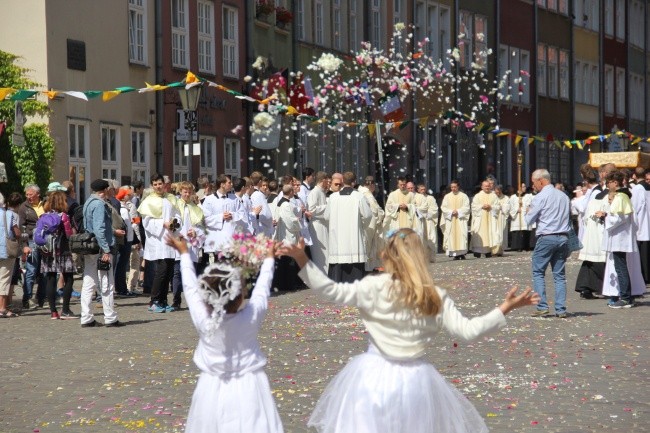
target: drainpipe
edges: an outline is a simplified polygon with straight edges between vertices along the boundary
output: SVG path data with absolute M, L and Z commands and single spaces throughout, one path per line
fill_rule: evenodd
M 570 16 L 568 18 L 570 25 L 570 47 L 568 63 L 568 72 L 569 76 L 567 78 L 569 90 L 568 100 L 571 108 L 570 113 L 571 130 L 572 132 L 571 136 L 575 138 L 576 134 L 575 119 L 576 119 L 575 112 L 576 107 L 575 104 L 574 94 L 571 77 L 574 77 L 574 64 L 573 59 L 575 51 L 574 25 Z M 570 167 L 572 167 L 569 173 L 570 185 L 576 185 L 576 173 L 580 170 L 575 166 L 576 158 L 576 154 L 571 151 L 570 158 Z M 602 29 L 603 25 L 599 25 L 599 34 Z M 601 16 L 604 7 L 599 8 Z M 598 74 L 602 74 L 602 68 L 601 67 Z M 599 18 L 600 24 L 605 22 Z M 599 92 L 602 98 L 602 91 Z M 600 56 L 601 61 L 602 63 L 602 56 Z
M 252 57 L 253 51 L 253 20 L 254 14 L 251 14 L 251 11 L 255 11 L 255 0 L 248 0 L 248 5 L 244 9 L 244 16 L 246 32 L 245 54 L 246 64 L 246 73 L 249 77 L 253 75 L 252 68 L 254 61 Z M 245 136 L 246 142 L 250 153 L 253 148 L 252 145 L 252 138 L 249 126 L 252 122 L 252 104 L 245 102 L 244 107 L 245 125 L 244 130 L 246 131 Z M 254 158 L 252 161 L 248 159 L 249 169 L 249 173 L 257 169 L 256 164 L 259 164 L 258 158 L 259 152 L 253 149 L 252 154 Z M 245 88 L 249 86 L 244 83 Z
M 293 170 L 295 173 L 297 169 L 297 177 L 302 178 L 302 170 L 309 165 L 309 161 L 302 161 L 298 151 L 299 147 L 299 142 L 300 126 L 296 130 L 292 130 L 293 144 L 293 149 L 294 167 L 298 168 Z M 288 76 L 288 81 L 291 82 L 293 74 L 298 70 L 297 53 L 297 33 L 295 29 L 295 20 L 291 27 L 291 72 Z M 293 17 L 297 17 L 297 5 L 295 0 L 292 0 L 291 5 L 291 10 Z
M 534 12 L 534 24 L 533 22 L 534 30 L 534 59 L 535 71 L 537 68 L 537 53 L 539 37 L 538 34 L 538 7 L 536 3 L 533 4 Z M 537 135 L 539 134 L 539 100 L 538 85 L 537 81 L 539 78 L 536 72 L 535 77 L 535 104 L 534 108 L 535 112 L 535 127 L 534 134 Z M 527 163 L 528 166 L 532 169 L 530 162 L 533 158 L 529 157 Z M 531 151 L 528 156 L 532 156 L 533 152 Z M 536 157 L 535 159 L 535 165 L 537 165 Z
M 156 135 L 155 164 L 157 173 L 163 173 L 163 141 L 164 137 L 163 122 L 164 115 L 163 96 L 163 92 L 155 92 L 156 116 Z M 161 83 L 163 79 L 162 68 L 162 0 L 155 0 L 155 75 L 156 83 Z

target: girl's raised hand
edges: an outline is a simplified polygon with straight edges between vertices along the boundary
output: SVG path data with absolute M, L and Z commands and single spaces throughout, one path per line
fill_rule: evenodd
M 174 236 L 168 233 L 165 238 L 165 243 L 169 246 L 177 250 L 181 254 L 188 252 L 187 240 L 181 236 Z
M 508 291 L 504 301 L 499 308 L 500 308 L 504 315 L 507 314 L 514 309 L 531 305 L 537 305 L 540 301 L 540 297 L 537 293 L 533 292 L 532 288 L 527 287 L 521 294 L 517 295 L 518 287 L 516 286 Z

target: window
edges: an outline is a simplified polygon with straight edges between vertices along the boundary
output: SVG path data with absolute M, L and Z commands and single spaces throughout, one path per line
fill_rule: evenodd
M 546 46 L 543 44 L 538 44 L 537 53 L 537 88 L 538 94 L 542 96 L 546 96 L 547 92 L 546 71 L 547 64 L 546 59 Z
M 358 36 L 357 13 L 357 0 L 350 0 L 350 4 L 349 29 L 349 49 L 352 51 L 356 51 L 358 47 Z
M 565 15 L 568 15 L 568 0 L 559 0 L 558 3 L 558 12 Z
M 574 25 L 579 26 L 583 26 L 586 20 L 585 15 L 584 0 L 575 0 L 573 3 L 573 7 L 574 15 L 573 19 Z
M 224 143 L 225 159 L 224 157 L 225 165 L 225 174 L 240 176 L 240 141 L 237 139 L 226 138 Z
M 88 151 L 87 146 L 89 142 L 89 128 L 87 122 L 70 121 L 68 125 L 69 134 L 68 138 L 69 150 L 69 177 L 74 186 L 75 190 L 77 194 L 77 198 L 80 203 L 84 202 L 88 195 L 87 174 L 89 171 L 89 164 L 86 156 Z
M 586 104 L 590 104 L 591 89 L 590 88 L 590 68 L 588 64 L 582 62 L 581 66 L 582 72 L 581 84 L 582 82 L 582 103 Z
M 509 94 L 511 95 L 512 101 L 516 103 L 520 102 L 519 89 L 520 65 L 519 67 L 520 57 L 520 49 L 513 47 L 510 48 L 509 59 L 510 79 Z
M 149 166 L 148 162 L 149 146 L 149 131 L 142 129 L 131 129 L 131 152 L 132 174 L 132 182 L 138 180 L 145 181 L 149 179 Z
M 335 171 L 342 173 L 346 171 L 344 159 L 343 130 L 338 130 L 334 132 L 335 146 Z
M 499 53 L 499 81 L 503 80 L 503 86 L 499 89 L 503 94 L 508 96 L 508 99 L 514 103 L 529 104 L 530 100 L 529 80 L 530 56 L 529 52 L 516 47 L 501 46 Z
M 316 44 L 320 45 L 324 45 L 324 19 L 323 0 L 315 0 L 314 5 L 314 40 Z
M 214 27 L 214 3 L 203 0 L 197 2 L 198 30 L 198 67 L 200 72 L 215 74 L 214 53 L 215 40 Z
M 554 47 L 548 47 L 548 96 L 552 98 L 558 98 L 558 49 Z
M 520 50 L 520 69 L 518 72 L 520 79 L 521 80 L 519 84 L 520 102 L 524 104 L 530 104 L 530 55 L 529 51 L 525 50 Z M 522 70 L 525 73 L 521 73 Z
M 645 11 L 644 4 L 638 0 L 633 0 L 630 4 L 629 12 L 630 34 L 630 43 L 642 49 L 642 51 L 645 47 Z
M 569 52 L 565 50 L 560 50 L 559 53 L 560 54 L 559 61 L 560 65 L 559 74 L 559 84 L 560 88 L 559 95 L 561 99 L 569 100 Z
M 188 67 L 188 57 L 187 53 L 188 47 L 187 5 L 186 0 L 171 0 L 172 12 L 172 66 L 182 68 Z
M 645 117 L 644 97 L 645 93 L 645 88 L 644 90 L 645 82 L 644 77 L 636 74 L 630 74 L 630 118 L 636 120 L 643 121 Z
M 119 137 L 119 131 L 116 126 L 101 125 L 101 143 L 102 165 L 102 178 L 109 179 L 119 179 L 119 152 L 120 148 Z
M 598 106 L 599 104 L 600 93 L 599 73 L 599 69 L 597 65 L 590 65 L 590 71 L 591 75 L 590 79 L 591 93 L 591 105 Z
M 215 177 L 217 167 L 216 162 L 216 137 L 202 136 L 199 138 L 200 146 L 200 172 L 199 176 L 204 176 L 211 180 Z
M 580 61 L 575 61 L 574 66 L 574 95 L 576 103 L 581 103 L 583 100 L 583 95 L 584 91 L 582 87 L 582 70 Z
M 338 50 L 342 49 L 341 42 L 341 0 L 333 0 L 333 47 Z
M 370 21 L 371 25 L 371 43 L 374 48 L 379 50 L 382 49 L 382 27 L 381 16 L 382 18 L 381 9 L 382 0 L 371 0 Z
M 595 31 L 599 31 L 599 23 L 600 19 L 599 12 L 599 0 L 585 0 L 584 5 L 584 21 L 583 23 L 584 27 Z
M 223 9 L 223 60 L 224 76 L 237 78 L 239 61 L 238 54 L 238 13 L 237 9 L 224 6 Z
M 625 40 L 625 0 L 616 0 L 616 9 L 615 13 L 616 21 L 616 38 L 620 40 Z
M 611 65 L 605 65 L 604 74 L 605 85 L 604 104 L 605 113 L 612 114 L 614 113 L 614 67 Z
M 548 10 L 553 11 L 557 11 L 557 0 L 547 0 L 546 2 L 546 6 Z
M 405 21 L 402 15 L 402 12 L 404 8 L 403 3 L 404 0 L 394 0 L 394 2 L 393 23 L 396 24 Z
M 442 68 L 450 70 L 450 62 L 447 53 L 451 45 L 451 27 L 450 12 L 448 8 L 440 6 L 439 4 L 425 1 L 420 1 L 416 3 L 415 19 L 417 24 L 416 29 L 417 40 L 429 39 L 426 49 L 428 56 L 436 63 L 442 62 Z
M 174 182 L 176 182 L 188 180 L 189 174 L 188 158 L 185 154 L 185 142 L 178 142 L 174 136 L 174 146 L 173 144 L 174 152 L 173 170 L 174 172 Z
M 615 91 L 616 99 L 616 113 L 618 116 L 625 117 L 626 109 L 625 105 L 626 101 L 625 69 L 616 67 L 616 87 Z
M 480 69 L 485 70 L 487 67 L 487 17 L 476 15 L 474 20 L 475 28 L 474 38 L 475 58 L 476 63 Z
M 469 12 L 460 10 L 460 32 L 459 36 L 460 66 L 464 68 L 469 68 L 472 62 L 473 46 L 473 25 L 472 16 Z
M 305 40 L 305 32 L 304 19 L 305 15 L 304 6 L 304 0 L 294 0 L 294 3 L 296 12 L 293 23 L 294 29 L 297 39 L 301 40 Z
M 543 8 L 547 7 L 546 6 L 546 0 L 537 0 L 537 3 L 538 7 Z
M 614 0 L 605 0 L 604 9 L 605 7 L 604 16 L 605 20 L 604 25 L 604 31 L 607 36 L 614 36 Z
M 133 63 L 146 64 L 147 60 L 146 53 L 147 55 L 146 22 L 146 8 L 144 0 L 129 0 L 129 61 Z

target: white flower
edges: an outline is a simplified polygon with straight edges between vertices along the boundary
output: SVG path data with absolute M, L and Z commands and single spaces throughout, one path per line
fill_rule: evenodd
M 405 29 L 405 24 L 403 22 L 399 22 L 394 25 L 394 30 L 399 31 L 401 31 Z
M 261 70 L 265 69 L 268 61 L 265 57 L 259 55 L 253 64 L 252 67 L 255 69 Z
M 248 75 L 247 74 L 244 78 L 245 83 L 246 82 L 250 82 L 252 79 L 252 77 Z
M 266 112 L 261 112 L 254 116 L 253 123 L 252 132 L 260 134 L 268 134 L 270 132 L 269 129 L 273 124 L 275 120 L 273 116 Z
M 335 56 L 329 53 L 323 53 L 317 62 L 317 66 L 323 70 L 329 73 L 335 72 L 342 65 L 343 61 Z

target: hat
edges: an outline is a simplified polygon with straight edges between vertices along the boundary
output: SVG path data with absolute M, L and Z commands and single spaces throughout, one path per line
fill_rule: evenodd
M 117 200 L 122 201 L 130 192 L 130 188 L 128 187 L 121 187 L 115 197 Z
M 67 188 L 63 186 L 60 182 L 52 182 L 48 185 L 47 189 L 47 193 L 56 192 L 58 191 L 67 192 Z
M 106 180 L 102 179 L 97 179 L 92 182 L 90 186 L 92 191 L 97 192 L 102 191 L 108 188 L 109 188 L 109 184 Z

